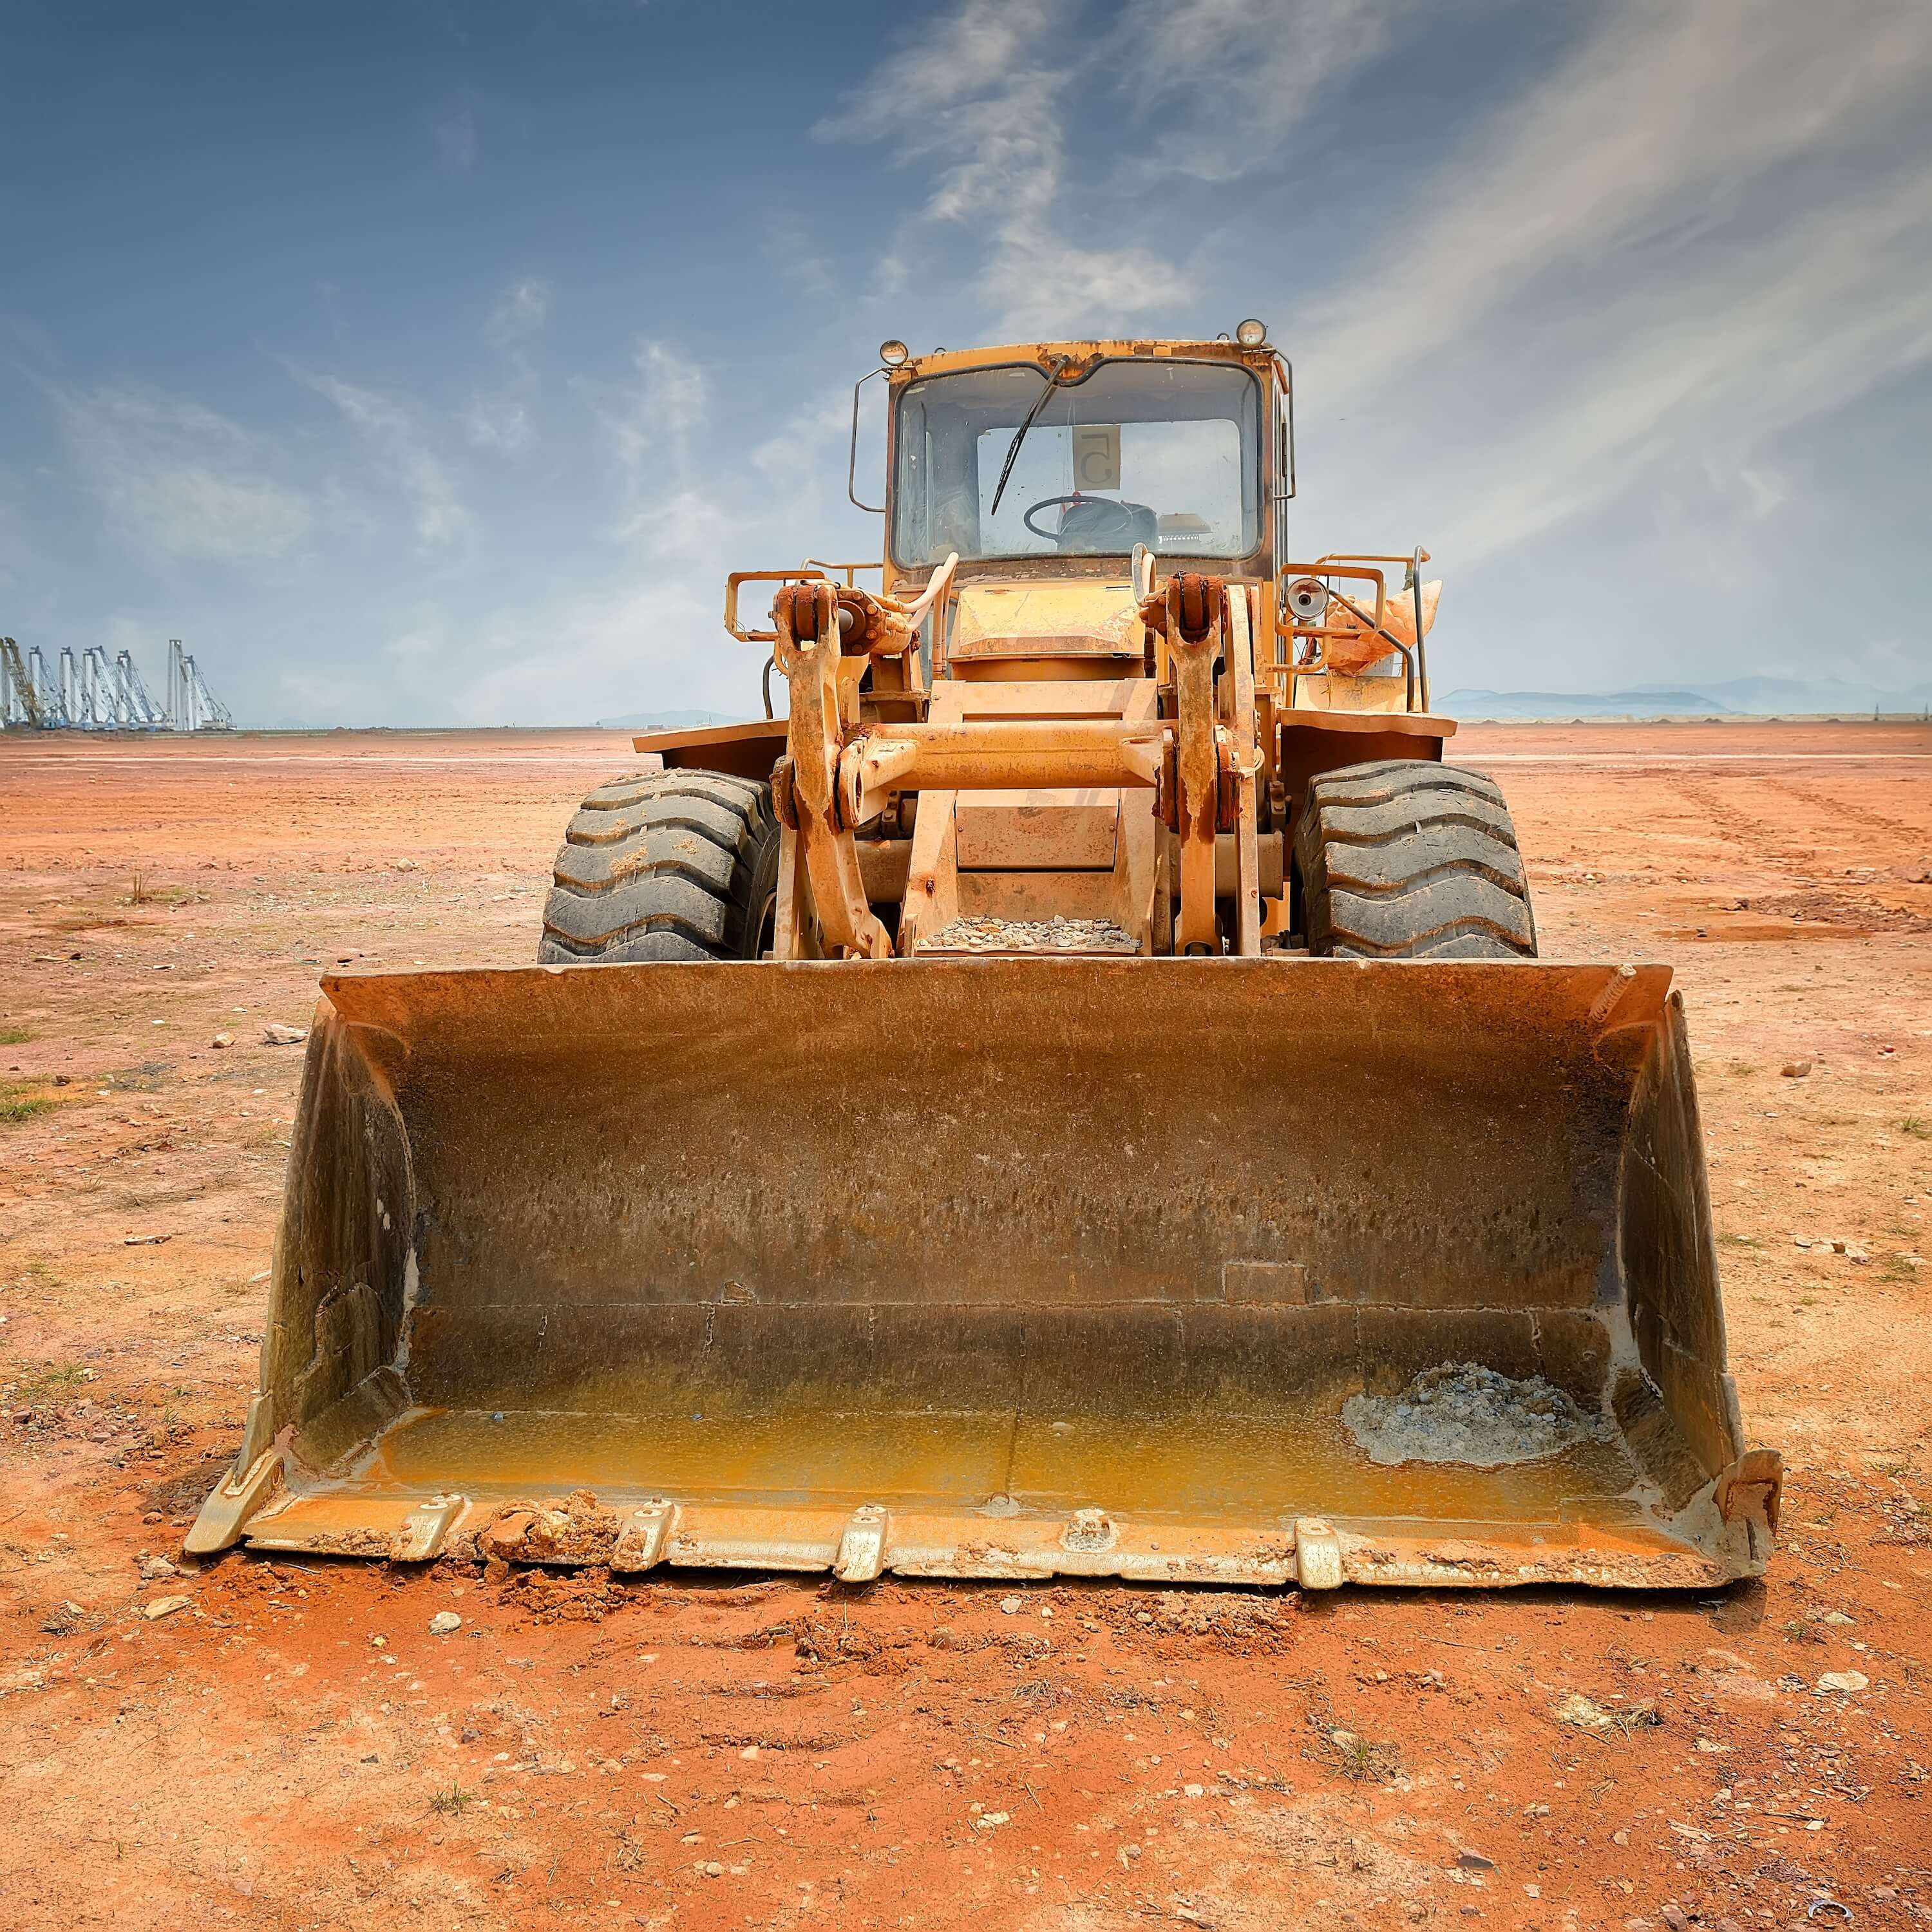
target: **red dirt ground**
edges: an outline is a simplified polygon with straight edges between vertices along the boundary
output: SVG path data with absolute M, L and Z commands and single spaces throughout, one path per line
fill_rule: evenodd
M 1766 1583 L 1702 1598 L 1208 1592 L 676 1576 L 634 1582 L 230 1556 L 199 1569 L 178 1557 L 182 1530 L 235 1447 L 255 1360 L 300 1049 L 260 1043 L 265 1022 L 306 1023 L 318 970 L 346 955 L 394 966 L 529 958 L 551 850 L 576 796 L 636 758 L 607 734 L 360 734 L 152 742 L 10 738 L 0 744 L 0 1908 L 10 1925 L 1128 1927 L 1484 1923 L 1502 1927 L 1900 1925 L 1932 1920 L 1932 1616 L 1924 1220 L 1932 1172 L 1932 733 L 1920 727 L 1759 724 L 1472 728 L 1452 752 L 1502 778 L 1516 808 L 1548 956 L 1673 960 L 1694 1030 L 1740 1388 L 1750 1428 L 1787 1456 L 1786 1536 Z M 1577 1730 L 1555 1714 L 1573 1691 L 1622 1716 L 1607 1731 Z M 182 1570 L 143 1580 L 143 1552 Z

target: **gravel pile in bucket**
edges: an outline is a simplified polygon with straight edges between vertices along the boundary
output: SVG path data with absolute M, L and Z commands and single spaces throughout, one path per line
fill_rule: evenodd
M 1131 934 L 1112 921 L 1057 917 L 1041 922 L 1017 922 L 980 916 L 956 919 L 921 946 L 922 951 L 1011 952 L 1044 951 L 1136 955 L 1141 949 Z
M 1581 1442 L 1606 1438 L 1607 1424 L 1583 1412 L 1567 1394 L 1541 1377 L 1514 1379 L 1476 1364 L 1442 1364 L 1423 1372 L 1395 1397 L 1355 1395 L 1342 1404 L 1342 1419 L 1359 1445 L 1379 1465 L 1415 1462 L 1494 1467 L 1550 1456 Z

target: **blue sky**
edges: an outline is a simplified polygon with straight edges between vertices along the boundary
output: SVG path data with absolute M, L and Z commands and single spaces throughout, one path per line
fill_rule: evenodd
M 1210 334 L 1261 315 L 1298 369 L 1301 483 L 1295 549 L 1430 548 L 1446 586 L 1431 655 L 1438 685 L 1594 689 L 1759 674 L 1847 676 L 1896 689 L 1932 678 L 1932 639 L 1917 582 L 1932 516 L 1932 9 L 1920 1 L 1646 0 L 969 0 L 951 4 L 64 4 L 0 17 L 0 628 L 44 647 L 131 645 L 153 672 L 177 634 L 244 722 L 562 723 L 642 710 L 755 710 L 758 658 L 718 622 L 725 570 L 878 554 L 879 525 L 844 502 L 849 388 L 887 334 L 926 347 L 1060 334 Z

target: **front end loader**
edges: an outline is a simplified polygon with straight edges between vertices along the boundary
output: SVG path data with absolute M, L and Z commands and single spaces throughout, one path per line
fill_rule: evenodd
M 1444 761 L 1456 724 L 1430 707 L 1427 554 L 1292 556 L 1292 374 L 1255 323 L 1228 340 L 1066 342 L 916 357 L 890 343 L 883 560 L 734 574 L 726 628 L 767 650 L 788 701 L 748 724 L 639 738 L 656 767 L 593 790 L 560 848 L 536 965 L 326 978 L 293 1142 L 260 1380 L 241 1451 L 188 1541 L 425 1560 L 454 1546 L 527 1563 L 705 1565 L 960 1576 L 1108 1576 L 1167 1582 L 1712 1586 L 1762 1569 L 1778 1521 L 1779 1458 L 1748 1443 L 1729 1373 L 1702 1139 L 1681 1000 L 1664 965 L 1543 962 L 1510 813 L 1490 779 Z M 740 619 L 746 585 L 772 595 L 768 626 Z

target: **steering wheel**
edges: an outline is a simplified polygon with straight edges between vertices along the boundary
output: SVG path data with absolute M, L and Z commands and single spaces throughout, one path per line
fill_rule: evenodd
M 1078 492 L 1042 499 L 1030 506 L 1022 519 L 1027 530 L 1045 540 L 1058 544 L 1070 533 L 1089 540 L 1102 539 L 1111 536 L 1132 538 L 1140 526 L 1138 518 L 1152 517 L 1149 506 Z M 1094 514 L 1080 518 L 1081 528 L 1070 532 L 1064 518 L 1060 531 L 1048 532 L 1033 520 L 1038 513 L 1060 506 L 1074 506 Z

